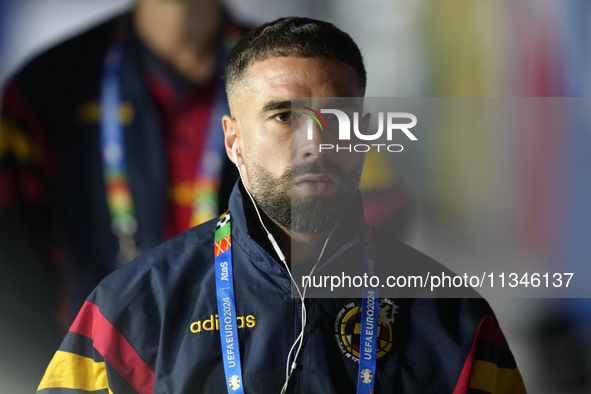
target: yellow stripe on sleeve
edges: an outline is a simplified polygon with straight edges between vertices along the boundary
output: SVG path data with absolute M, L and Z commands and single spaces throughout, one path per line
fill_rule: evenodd
M 6 156 L 12 153 L 12 146 L 11 142 L 12 126 L 5 120 L 0 120 L 0 156 Z
M 39 155 L 34 146 L 32 139 L 13 124 L 3 119 L 0 123 L 0 156 L 6 156 L 13 155 L 18 162 L 23 163 L 28 162 L 35 163 L 39 161 Z
M 96 362 L 90 358 L 63 351 L 57 351 L 50 363 L 42 380 L 37 390 L 39 391 L 48 388 L 62 388 L 75 389 L 89 391 L 108 389 L 110 394 L 112 393 L 108 385 L 108 381 L 105 364 L 104 362 Z
M 494 394 L 526 394 L 525 386 L 518 368 L 511 369 L 507 368 L 500 368 L 495 364 L 487 361 L 479 360 L 475 360 L 472 367 L 470 387 Z

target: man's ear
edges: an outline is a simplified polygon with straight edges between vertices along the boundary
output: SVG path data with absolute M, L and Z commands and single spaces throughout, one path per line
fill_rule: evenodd
M 235 162 L 234 157 L 232 150 L 234 143 L 236 143 L 236 149 L 238 152 L 242 152 L 241 145 L 241 127 L 240 123 L 237 119 L 227 115 L 224 115 L 222 119 L 222 124 L 225 136 L 225 146 L 226 152 L 231 161 L 236 165 L 240 164 Z

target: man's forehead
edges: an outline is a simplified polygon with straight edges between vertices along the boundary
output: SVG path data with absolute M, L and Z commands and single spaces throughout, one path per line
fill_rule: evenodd
M 254 62 L 247 67 L 241 82 L 241 87 L 251 91 L 259 91 L 272 89 L 279 95 L 284 91 L 291 94 L 300 91 L 294 96 L 309 97 L 319 95 L 341 96 L 358 96 L 360 90 L 357 75 L 353 67 L 342 61 L 316 57 L 310 57 L 306 58 L 293 56 L 283 56 L 279 57 L 272 57 Z
M 359 97 L 351 98 L 353 97 L 293 97 L 289 100 L 284 100 L 280 99 L 276 100 L 272 99 L 264 103 L 262 110 L 264 112 L 271 112 L 284 109 L 306 109 L 306 107 L 315 107 L 349 109 L 357 109 L 361 107 L 363 103 L 363 98 Z

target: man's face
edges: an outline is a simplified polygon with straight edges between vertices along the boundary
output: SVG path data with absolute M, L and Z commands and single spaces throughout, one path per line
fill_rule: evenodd
M 337 144 L 336 136 L 314 127 L 312 139 L 308 139 L 304 120 L 301 127 L 292 127 L 292 117 L 302 117 L 301 108 L 291 108 L 291 97 L 311 97 L 311 103 L 319 108 L 323 97 L 358 97 L 363 95 L 354 69 L 343 62 L 318 58 L 302 58 L 289 56 L 271 58 L 253 63 L 247 70 L 245 75 L 229 94 L 233 118 L 225 119 L 226 139 L 232 138 L 232 132 L 228 133 L 229 125 L 233 131 L 245 183 L 259 205 L 269 216 L 282 225 L 298 233 L 312 234 L 329 229 L 339 219 L 356 192 L 363 165 L 364 156 L 359 153 L 350 153 L 346 151 L 319 150 L 319 144 Z

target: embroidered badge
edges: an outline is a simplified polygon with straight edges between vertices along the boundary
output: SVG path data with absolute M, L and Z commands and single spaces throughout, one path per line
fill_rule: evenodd
M 360 301 L 349 303 L 342 308 L 337 315 L 334 328 L 335 330 L 335 338 L 339 347 L 346 357 L 351 359 L 356 362 L 359 362 L 360 337 L 361 327 L 361 310 Z M 380 299 L 379 312 L 376 357 L 379 359 L 391 351 L 392 345 L 394 316 L 398 311 L 398 306 L 390 299 L 385 298 Z M 368 382 L 374 379 L 370 370 L 364 370 L 362 373 L 362 379 L 369 379 Z

